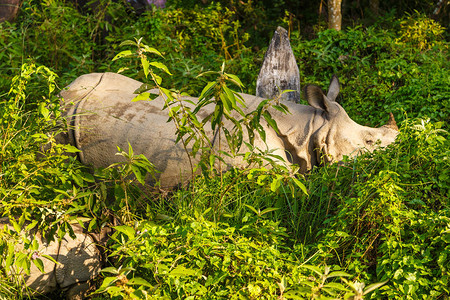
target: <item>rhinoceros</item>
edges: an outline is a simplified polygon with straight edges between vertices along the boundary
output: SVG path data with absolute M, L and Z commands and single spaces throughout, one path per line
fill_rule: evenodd
M 139 81 L 114 73 L 93 73 L 81 76 L 69 85 L 67 90 L 62 91 L 61 95 L 66 103 L 75 103 L 66 113 L 71 119 L 72 128 L 64 140 L 80 149 L 79 158 L 83 163 L 97 167 L 105 167 L 122 159 L 116 155 L 117 146 L 127 150 L 129 142 L 135 154 L 144 154 L 156 167 L 161 186 L 173 186 L 187 181 L 192 177 L 187 154 L 181 145 L 175 144 L 176 136 L 176 127 L 172 122 L 168 122 L 167 112 L 163 111 L 164 100 L 162 95 L 153 100 L 133 102 L 134 92 L 143 84 Z M 351 156 L 363 151 L 371 151 L 377 147 L 388 145 L 394 141 L 399 131 L 391 114 L 387 124 L 378 128 L 373 128 L 360 125 L 353 121 L 342 107 L 336 100 L 340 88 L 338 78 L 333 75 L 327 95 L 316 85 L 307 85 L 304 90 L 305 97 L 310 105 L 303 105 L 290 101 L 283 102 L 291 113 L 284 114 L 273 108 L 269 111 L 279 127 L 279 134 L 264 122 L 262 125 L 266 132 L 266 144 L 258 137 L 255 141 L 255 147 L 272 149 L 288 164 L 299 164 L 301 172 L 305 172 L 322 161 L 331 162 L 342 160 L 345 155 Z M 241 94 L 247 106 L 243 112 L 253 110 L 264 99 L 252 95 Z M 209 105 L 197 113 L 203 118 L 213 112 L 214 108 Z M 230 159 L 225 162 L 230 166 L 241 167 L 242 161 L 238 159 Z M 212 137 L 215 133 L 210 130 L 206 132 Z M 196 101 L 195 98 L 188 97 L 189 100 Z

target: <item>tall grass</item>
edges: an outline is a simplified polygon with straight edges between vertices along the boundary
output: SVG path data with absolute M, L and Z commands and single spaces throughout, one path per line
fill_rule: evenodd
M 400 20 L 391 19 L 380 26 L 349 28 L 343 32 L 328 31 L 318 32 L 316 38 L 307 41 L 294 31 L 290 40 L 300 66 L 302 83 L 325 84 L 335 72 L 343 84 L 340 101 L 351 117 L 359 123 L 372 126 L 383 125 L 390 110 L 402 124 L 397 142 L 385 149 L 337 164 L 315 168 L 299 179 L 305 184 L 307 195 L 300 186 L 283 184 L 276 190 L 257 173 L 251 174 L 236 169 L 219 176 L 200 177 L 189 186 L 167 191 L 148 189 L 144 192 L 130 179 L 133 172 L 131 167 L 138 159 L 144 166 L 142 172 L 151 171 L 151 163 L 130 154 L 130 150 L 121 153 L 128 158 L 124 163 L 92 174 L 67 153 L 76 151 L 73 147 L 55 144 L 54 136 L 63 128 L 56 85 L 63 86 L 84 72 L 126 69 L 128 75 L 144 78 L 133 61 L 111 62 L 121 42 L 142 35 L 162 52 L 165 64 L 174 75 L 163 78 L 165 83 L 193 94 L 200 93 L 206 82 L 194 78 L 204 70 L 218 70 L 225 56 L 231 73 L 237 73 L 251 94 L 261 59 L 247 48 L 238 23 L 230 23 L 219 13 L 225 10 L 214 5 L 207 10 L 214 12 L 211 23 L 205 13 L 174 10 L 150 12 L 136 20 L 128 17 L 124 8 L 114 4 L 110 6 L 118 23 L 98 49 L 93 39 L 107 25 L 93 15 L 82 15 L 72 7 L 57 1 L 50 1 L 52 7 L 26 0 L 17 24 L 0 23 L 0 66 L 5 72 L 0 73 L 0 214 L 60 236 L 71 232 L 71 223 L 81 218 L 87 221 L 87 230 L 95 230 L 114 219 L 121 224 L 110 242 L 112 263 L 98 282 L 100 297 L 153 297 L 182 298 L 192 297 L 219 298 L 242 297 L 263 299 L 325 296 L 343 298 L 351 295 L 378 298 L 444 298 L 449 296 L 450 217 L 448 116 L 450 95 L 448 44 L 439 25 L 421 15 L 407 16 Z M 31 251 L 20 254 L 11 252 L 11 234 L 0 231 L 0 295 L 9 298 L 23 298 L 21 286 L 6 276 L 5 269 L 13 264 L 25 266 Z M 191 36 L 180 39 L 174 29 L 190 25 Z M 212 23 L 220 23 L 224 31 L 221 37 Z M 385 284 L 365 288 L 360 282 Z M 205 44 L 206 34 L 215 34 L 209 44 Z M 180 19 L 184 14 L 191 14 L 187 20 Z M 176 13 L 178 19 L 165 20 Z

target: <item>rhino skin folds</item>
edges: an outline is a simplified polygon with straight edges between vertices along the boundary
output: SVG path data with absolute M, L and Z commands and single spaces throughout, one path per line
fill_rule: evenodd
M 160 173 L 156 174 L 163 187 L 174 186 L 189 180 L 192 176 L 188 157 L 181 145 L 175 144 L 176 128 L 172 122 L 167 122 L 167 112 L 162 110 L 165 100 L 160 96 L 151 101 L 131 102 L 135 96 L 134 92 L 143 83 L 115 73 L 93 73 L 80 76 L 60 93 L 66 105 L 71 107 L 65 112 L 72 126 L 65 140 L 81 150 L 80 159 L 83 163 L 96 167 L 105 167 L 124 159 L 116 154 L 117 146 L 127 150 L 129 142 L 132 146 L 135 154 L 144 154 Z M 283 102 L 289 108 L 290 114 L 284 114 L 271 108 L 270 113 L 277 123 L 280 133 L 279 135 L 262 120 L 266 133 L 266 141 L 268 149 L 276 149 L 275 154 L 280 155 L 288 163 L 299 164 L 302 173 L 320 163 L 322 157 L 331 162 L 342 160 L 344 155 L 354 156 L 363 151 L 371 151 L 377 147 L 384 147 L 395 141 L 398 131 L 392 118 L 387 125 L 377 128 L 362 126 L 351 120 L 341 105 L 335 101 L 339 91 L 339 83 L 337 77 L 333 76 L 326 96 L 318 86 L 308 85 L 304 88 L 306 98 L 310 105 L 303 105 L 290 101 Z M 252 95 L 242 94 L 247 106 L 243 112 L 253 111 L 263 99 Z M 208 106 L 198 112 L 201 120 L 213 111 L 213 106 Z M 242 162 L 237 159 L 229 159 L 225 162 L 231 166 L 240 167 Z M 264 150 L 267 146 L 257 138 L 254 145 Z M 208 130 L 209 137 L 214 135 Z M 188 98 L 195 101 L 197 98 Z

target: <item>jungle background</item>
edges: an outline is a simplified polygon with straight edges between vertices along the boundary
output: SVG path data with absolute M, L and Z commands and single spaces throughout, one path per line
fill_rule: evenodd
M 450 89 L 450 63 L 448 49 L 450 8 L 448 1 L 397 0 L 379 1 L 342 1 L 342 30 L 328 29 L 327 1 L 230 1 L 188 0 L 148 1 L 148 5 L 140 5 L 135 1 L 47 1 L 23 1 L 15 19 L 0 24 L 0 214 L 18 221 L 19 227 L 27 224 L 60 237 L 70 233 L 71 221 L 83 219 L 91 232 L 115 221 L 117 231 L 111 239 L 106 271 L 96 279 L 93 299 L 139 299 L 143 298 L 192 299 L 345 299 L 447 299 L 450 295 L 450 177 L 448 130 Z M 265 174 L 258 170 L 244 174 L 239 170 L 233 170 L 219 177 L 200 177 L 189 187 L 169 191 L 155 190 L 142 192 L 130 175 L 149 170 L 129 153 L 125 164 L 93 172 L 65 153 L 72 149 L 54 143 L 54 136 L 63 130 L 58 92 L 79 76 L 91 72 L 119 72 L 138 80 L 146 79 L 138 60 L 112 58 L 127 47 L 120 46 L 122 41 L 140 39 L 163 54 L 150 58 L 166 65 L 172 75 L 161 72 L 162 85 L 197 97 L 208 82 L 198 74 L 207 71 L 219 71 L 224 61 L 226 72 L 237 75 L 243 84 L 242 92 L 254 95 L 257 76 L 272 35 L 278 25 L 288 29 L 291 43 L 300 71 L 301 86 L 311 82 L 326 89 L 331 76 L 336 73 L 341 83 L 340 102 L 351 118 L 360 124 L 375 127 L 385 123 L 389 112 L 393 113 L 400 127 L 398 141 L 385 149 L 337 164 L 315 168 L 307 174 L 296 177 L 303 185 L 291 185 L 289 173 Z M 22 299 L 28 297 L 21 275 L 8 276 L 7 268 L 39 264 L 32 247 L 20 254 L 11 250 L 20 237 L 19 233 L 0 231 L 0 299 Z M 65 292 L 58 291 L 51 295 L 39 295 L 40 299 L 62 299 Z

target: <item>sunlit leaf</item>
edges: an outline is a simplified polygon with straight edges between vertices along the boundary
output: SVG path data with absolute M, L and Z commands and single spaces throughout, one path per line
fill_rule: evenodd
M 172 75 L 172 73 L 168 70 L 167 66 L 162 63 L 158 62 L 150 62 L 150 65 L 155 67 L 161 70 L 170 75 Z
M 137 43 L 134 41 L 130 40 L 126 40 L 122 42 L 121 42 L 119 46 L 120 47 L 126 46 L 128 45 L 137 46 Z
M 204 98 L 209 92 L 217 83 L 215 82 L 209 82 L 203 89 L 199 97 L 199 100 Z
M 322 275 L 322 272 L 319 267 L 315 266 L 309 265 L 304 264 L 306 265 L 301 265 L 300 267 L 308 269 L 314 272 L 319 275 Z
M 261 213 L 261 215 L 263 215 L 270 212 L 279 210 L 281 208 L 268 208 L 264 209 Z
M 152 47 L 150 47 L 146 45 L 144 45 L 143 48 L 143 52 L 146 52 L 159 55 L 161 57 L 163 57 L 163 55 L 156 49 Z
M 62 148 L 63 148 L 65 152 L 72 153 L 82 152 L 80 150 L 73 146 L 68 144 L 65 145 L 63 145 Z
M 136 285 L 149 287 L 153 287 L 153 285 L 152 285 L 144 279 L 139 277 L 135 277 L 131 279 L 126 283 L 129 285 Z
M 129 237 L 130 238 L 134 238 L 135 236 L 135 231 L 132 227 L 124 225 L 120 225 L 122 226 L 115 226 L 114 229 L 119 232 L 123 233 Z
M 182 265 L 179 265 L 171 271 L 169 273 L 170 276 L 179 277 L 192 276 L 196 276 L 199 272 L 199 270 L 198 270 L 187 268 Z
M 33 264 L 43 273 L 45 273 L 43 261 L 39 258 L 37 258 L 32 260 Z
M 294 177 L 292 179 L 297 186 L 307 195 L 308 195 L 307 190 L 304 184 Z
M 368 285 L 364 290 L 363 296 L 364 295 L 366 295 L 371 292 L 375 290 L 376 289 L 377 289 L 386 284 L 389 280 L 387 280 L 385 281 L 376 283 Z
M 132 99 L 132 102 L 134 102 L 146 100 L 154 100 L 152 99 L 151 98 L 151 93 L 147 92 L 143 92 Z
M 259 215 L 259 211 L 256 210 L 253 206 L 246 204 L 244 204 L 245 206 L 251 210 L 256 214 Z
M 142 56 L 141 58 L 141 62 L 143 69 L 145 77 L 147 78 L 149 73 L 149 68 L 150 64 L 146 56 Z
M 124 50 L 126 51 L 122 51 L 115 56 L 112 60 L 113 61 L 117 60 L 121 58 L 128 57 L 133 55 L 133 52 L 130 50 Z
M 272 117 L 268 111 L 264 111 L 263 114 L 263 116 L 264 118 L 271 128 L 273 128 L 278 134 L 280 133 L 276 122 Z
M 225 73 L 224 75 L 228 76 L 230 81 L 237 85 L 237 86 L 241 88 L 244 87 L 244 86 L 241 81 L 236 75 Z

